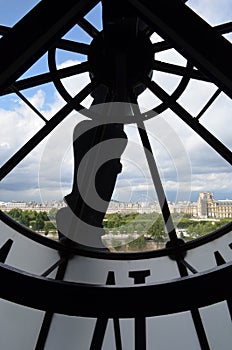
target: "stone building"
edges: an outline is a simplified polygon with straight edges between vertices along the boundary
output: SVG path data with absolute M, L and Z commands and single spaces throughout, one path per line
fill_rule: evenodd
M 232 200 L 227 199 L 223 200 L 215 200 L 214 198 L 214 194 L 209 192 L 200 192 L 198 200 L 198 217 L 201 218 L 232 218 Z

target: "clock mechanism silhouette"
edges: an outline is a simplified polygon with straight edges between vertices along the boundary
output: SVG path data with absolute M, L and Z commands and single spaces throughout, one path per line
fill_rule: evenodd
M 14 171 L 51 135 L 56 139 L 56 132 L 73 113 L 79 113 L 85 118 L 73 126 L 72 139 L 74 168 L 71 192 L 64 196 L 66 206 L 58 211 L 56 219 L 59 240 L 49 239 L 20 224 L 4 212 L 0 211 L 0 309 L 1 331 L 0 344 L 2 349 L 43 350 L 58 349 L 99 350 L 113 349 L 120 350 L 173 349 L 230 350 L 232 342 L 231 322 L 232 314 L 232 293 L 230 285 L 232 274 L 232 222 L 199 238 L 186 242 L 178 236 L 156 160 L 156 153 L 151 143 L 147 129 L 149 122 L 168 113 L 172 114 L 229 167 L 232 163 L 231 149 L 204 121 L 212 116 L 210 112 L 221 96 L 228 100 L 232 98 L 231 43 L 226 37 L 232 30 L 231 21 L 212 26 L 191 8 L 190 1 L 146 0 L 66 0 L 55 4 L 47 0 L 41 0 L 11 27 L 0 25 L 0 88 L 1 98 L 16 96 L 30 109 L 43 125 L 25 136 L 23 143 L 1 164 L 0 177 L 3 185 L 9 178 L 17 184 Z M 103 243 L 103 221 L 119 175 L 123 170 L 121 159 L 128 142 L 125 126 L 132 124 L 136 126 L 160 207 L 167 236 L 165 248 L 156 250 L 129 252 L 113 251 Z M 62 99 L 61 108 L 46 117 L 26 94 L 49 85 Z M 211 92 L 196 115 L 185 105 L 183 97 L 188 90 L 194 89 L 194 82 L 209 86 Z M 78 92 L 69 90 L 67 78 L 79 79 L 85 73 L 89 80 Z M 77 64 L 70 59 L 70 65 L 63 67 L 59 62 L 59 52 L 70 57 L 85 58 Z M 182 63 L 164 62 L 161 55 L 175 51 Z M 98 28 L 89 19 L 89 15 L 97 8 L 103 26 Z M 158 82 L 161 72 L 167 79 L 177 77 L 171 88 Z M 147 91 L 153 104 L 144 110 L 142 97 Z M 46 62 L 46 70 L 35 74 L 33 68 L 40 61 Z M 81 41 L 75 31 L 91 38 L 87 44 Z M 221 123 L 218 117 L 215 128 Z M 56 144 L 60 142 L 58 133 Z M 225 130 L 227 125 L 220 125 Z

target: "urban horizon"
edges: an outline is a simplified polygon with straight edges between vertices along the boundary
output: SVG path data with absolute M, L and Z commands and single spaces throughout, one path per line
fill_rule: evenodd
M 195 202 L 198 200 L 200 193 L 208 193 L 212 194 L 215 200 L 232 200 L 232 194 L 225 193 L 221 192 L 205 190 L 201 190 L 203 191 L 196 191 L 192 193 L 189 199 L 178 200 L 174 200 L 173 196 L 172 195 L 170 199 L 167 195 L 166 198 L 169 203 L 190 202 Z M 30 200 L 22 198 L 23 199 L 4 199 L 0 200 L 0 203 L 32 203 L 43 204 L 57 202 L 64 202 L 64 200 L 62 199 L 58 199 L 52 198 L 54 199 L 44 200 L 38 199 L 36 200 L 32 199 Z M 153 200 L 129 200 L 127 201 L 114 198 L 113 198 L 109 201 L 111 202 L 126 203 L 158 203 L 158 199 L 157 198 Z
M 218 199 L 215 197 L 213 192 L 205 192 L 199 192 L 197 201 L 182 201 L 174 202 L 168 201 L 170 213 L 183 214 L 187 214 L 191 217 L 209 219 L 232 218 L 232 199 L 225 198 L 223 199 Z M 109 203 L 106 214 L 112 214 L 117 213 L 125 215 L 133 213 L 140 214 L 162 213 L 161 207 L 157 201 L 143 202 L 125 202 L 112 199 Z M 9 212 L 13 209 L 29 210 L 49 212 L 54 209 L 58 210 L 67 205 L 64 200 L 53 200 L 51 201 L 40 202 L 32 201 L 12 201 L 8 202 L 0 201 L 0 209 L 4 211 Z

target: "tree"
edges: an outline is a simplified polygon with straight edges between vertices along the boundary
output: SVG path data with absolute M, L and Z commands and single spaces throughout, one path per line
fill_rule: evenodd
M 8 212 L 9 216 L 10 216 L 15 220 L 21 223 L 22 213 L 22 209 L 15 208 L 13 209 L 12 209 Z
M 35 225 L 36 229 L 37 230 L 39 231 L 44 229 L 44 220 L 40 217 L 38 215 L 35 221 Z
M 144 227 L 141 223 L 137 223 L 135 226 L 135 229 L 139 235 L 140 234 L 143 232 L 144 228 Z
M 154 222 L 150 228 L 149 228 L 147 233 L 150 234 L 153 239 L 154 240 L 158 242 L 163 241 L 166 239 L 165 229 L 163 219 L 161 215 L 159 215 L 159 216 Z
M 37 220 L 33 220 L 29 222 L 29 226 L 32 230 L 36 231 L 37 230 L 36 221 Z
M 21 219 L 21 223 L 26 226 L 29 227 L 30 218 L 29 215 L 28 210 L 24 210 L 26 211 L 22 211 Z
M 134 231 L 134 225 L 131 223 L 127 224 L 125 227 L 125 231 L 126 229 L 127 233 L 133 233 Z
M 46 236 L 49 232 L 53 231 L 51 232 L 56 233 L 57 229 L 56 231 L 56 228 L 51 221 L 45 221 L 44 224 L 44 228 L 45 234 Z
M 135 240 L 131 240 L 128 244 L 128 247 L 131 248 L 140 250 L 144 248 L 146 245 L 146 240 L 144 236 L 142 234 L 140 237 Z
M 55 221 L 56 219 L 56 215 L 58 211 L 58 209 L 56 208 L 51 208 L 49 211 L 48 215 L 51 221 Z

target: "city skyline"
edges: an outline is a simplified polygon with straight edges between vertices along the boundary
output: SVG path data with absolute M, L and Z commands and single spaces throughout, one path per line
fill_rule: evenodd
M 211 193 L 213 193 L 215 199 L 218 200 L 232 200 L 232 193 L 227 192 L 204 190 L 200 191 L 196 191 L 190 195 L 187 199 L 185 198 L 181 199 L 180 197 L 176 201 L 176 197 L 172 195 L 166 195 L 167 200 L 172 203 L 183 202 L 195 202 L 198 200 L 200 192 Z M 29 198 L 5 198 L 1 197 L 0 199 L 0 203 L 3 202 L 29 202 L 42 203 L 51 202 L 49 203 L 56 202 L 63 202 L 65 198 L 51 198 L 46 200 L 42 200 L 40 196 L 38 199 Z M 111 198 L 110 202 L 134 203 L 146 203 L 157 202 L 158 204 L 158 200 L 156 196 L 153 200 L 151 197 L 147 197 L 151 200 L 146 200 L 147 196 L 141 196 L 141 193 L 138 198 L 133 198 L 130 200 L 121 200 L 117 198 L 113 197 Z
M 175 213 L 179 215 L 188 214 L 190 218 L 201 219 L 215 219 L 219 220 L 225 218 L 232 218 L 232 199 L 218 199 L 214 197 L 214 193 L 208 192 L 200 192 L 197 201 L 190 201 L 168 202 L 170 212 L 171 216 Z M 146 213 L 148 214 L 157 213 L 162 214 L 161 207 L 157 201 L 153 202 L 122 202 L 111 200 L 109 203 L 106 214 L 110 214 L 119 213 L 123 215 L 134 213 L 137 215 Z M 48 202 L 24 202 L 22 201 L 0 202 L 0 209 L 9 213 L 12 209 L 29 210 L 40 212 L 46 212 L 48 213 L 53 212 L 52 216 L 54 216 L 53 209 L 59 210 L 67 205 L 64 201 L 54 201 L 56 200 Z
M 191 200 L 185 201 L 187 200 L 180 201 L 176 201 L 168 200 L 168 202 L 173 203 L 179 203 L 177 202 L 186 203 L 196 203 L 200 196 L 200 194 L 206 194 L 212 196 L 213 199 L 217 201 L 232 201 L 232 195 L 229 199 L 228 195 L 227 197 L 218 197 L 214 192 L 207 190 L 203 191 L 201 191 L 197 193 L 196 194 L 196 200 Z M 15 200 L 5 201 L 0 199 L 0 203 L 24 203 L 39 204 L 39 205 L 44 204 L 49 204 L 56 203 L 60 204 L 61 203 L 65 203 L 65 201 L 64 200 L 60 200 L 54 199 L 46 201 L 40 201 L 28 200 L 30 201 L 24 200 Z M 110 202 L 108 203 L 155 203 L 159 204 L 157 199 L 153 201 L 122 201 L 111 198 Z

